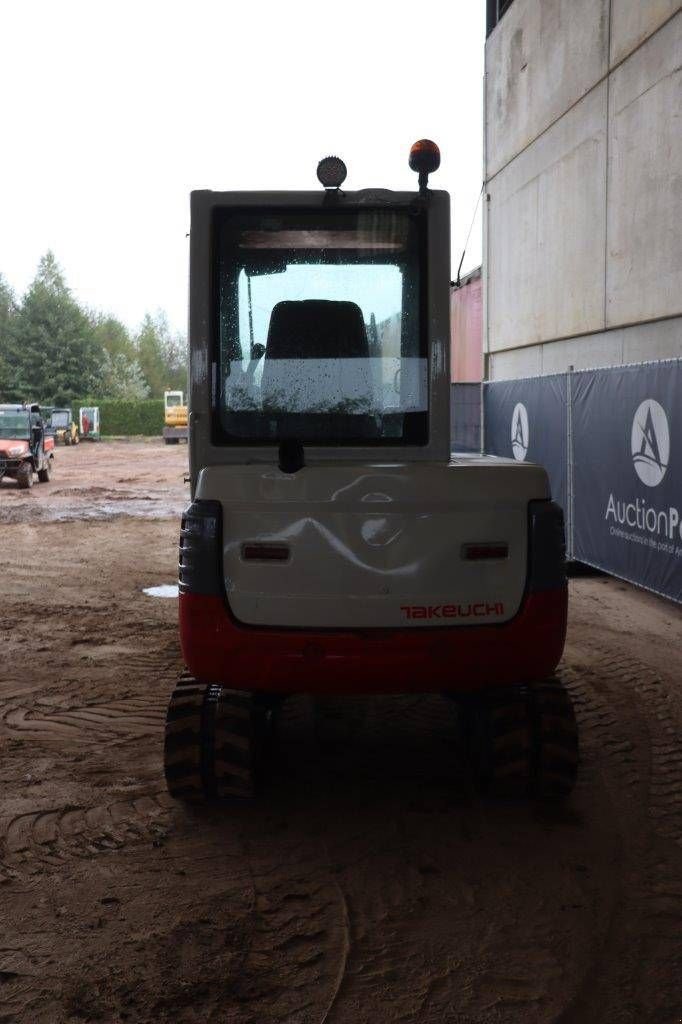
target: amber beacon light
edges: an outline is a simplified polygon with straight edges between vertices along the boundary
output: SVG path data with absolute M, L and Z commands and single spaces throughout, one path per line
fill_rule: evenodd
M 428 184 L 428 176 L 440 167 L 440 151 L 438 147 L 432 140 L 423 139 L 416 142 L 411 148 L 409 158 L 409 165 L 412 170 L 418 173 L 420 191 L 425 191 Z

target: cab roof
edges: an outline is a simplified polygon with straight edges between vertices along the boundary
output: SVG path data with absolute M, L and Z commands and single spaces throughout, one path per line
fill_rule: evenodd
M 40 412 L 41 410 L 40 405 L 36 403 L 29 403 L 27 404 L 0 404 L 0 410 L 6 411 L 31 413 Z

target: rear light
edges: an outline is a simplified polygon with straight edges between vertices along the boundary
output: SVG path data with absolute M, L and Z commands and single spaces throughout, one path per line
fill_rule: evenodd
M 503 542 L 482 542 L 478 543 L 470 543 L 462 545 L 461 555 L 464 560 L 474 561 L 491 560 L 500 560 L 508 558 L 509 554 L 508 544 Z
M 263 561 L 267 562 L 276 561 L 283 562 L 288 560 L 290 556 L 290 548 L 286 545 L 281 545 L 260 543 L 244 544 L 242 550 L 242 559 L 248 561 Z
M 179 592 L 212 595 L 221 595 L 223 591 L 222 546 L 222 508 L 219 502 L 194 500 L 183 514 L 181 525 L 179 549 Z
M 566 585 L 566 555 L 563 511 L 559 505 L 552 501 L 544 500 L 530 501 L 528 506 L 529 524 L 528 547 L 528 581 L 530 590 L 538 592 L 560 588 Z

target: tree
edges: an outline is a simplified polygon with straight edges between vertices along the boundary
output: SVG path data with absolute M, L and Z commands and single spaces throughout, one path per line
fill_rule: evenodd
M 187 349 L 185 339 L 180 335 L 171 333 L 165 315 L 159 311 L 156 316 L 146 315 L 136 340 L 138 360 L 145 380 L 149 387 L 152 398 L 161 398 L 165 390 L 185 390 L 187 377 Z
M 167 389 L 186 391 L 187 387 L 188 361 L 187 339 L 179 333 L 171 334 L 166 323 L 166 331 L 163 337 L 163 348 L 166 373 L 168 381 Z
M 35 400 L 50 404 L 66 404 L 76 397 L 97 393 L 101 367 L 101 353 L 93 337 L 92 325 L 71 294 L 53 254 L 49 251 L 40 261 L 36 277 L 24 298 L 16 318 L 14 342 L 13 386 L 17 400 Z
M 0 401 L 6 401 L 11 400 L 11 369 L 14 357 L 14 330 L 16 314 L 16 304 L 13 292 L 0 274 Z
M 123 355 L 131 362 L 136 361 L 137 355 L 134 341 L 125 325 L 114 316 L 91 312 L 89 316 L 92 326 L 93 337 L 98 347 L 113 357 Z
M 158 326 L 151 314 L 146 314 L 136 340 L 137 354 L 138 361 L 144 378 L 150 390 L 151 398 L 157 398 L 162 397 L 164 391 L 167 387 L 162 339 Z
M 136 399 L 150 396 L 161 397 L 165 389 L 185 389 L 187 370 L 186 340 L 170 331 L 165 314 L 147 315 L 136 338 L 117 317 L 82 309 L 66 285 L 63 274 L 53 254 L 49 252 L 41 259 L 35 279 L 19 306 L 5 281 L 0 275 L 0 401 L 34 400 L 49 404 L 64 405 L 84 396 Z
M 149 388 L 145 381 L 137 355 L 135 343 L 125 325 L 114 316 L 91 312 L 89 316 L 92 326 L 93 338 L 97 347 L 101 352 L 100 386 L 99 392 L 102 397 L 133 400 L 149 398 Z
M 369 353 L 373 356 L 377 356 L 381 354 L 376 319 L 374 312 L 371 313 L 368 335 Z
M 130 360 L 127 355 L 121 352 L 112 356 L 106 349 L 103 354 L 100 375 L 100 395 L 104 398 L 113 398 L 131 400 L 145 399 L 149 397 L 149 388 L 145 380 L 140 366 L 137 360 Z

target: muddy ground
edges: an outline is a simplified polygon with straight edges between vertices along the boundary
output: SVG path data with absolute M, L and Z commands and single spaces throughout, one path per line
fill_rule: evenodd
M 317 1024 L 556 1022 L 678 1022 L 682 1016 L 682 616 L 679 608 L 613 580 L 595 577 L 573 580 L 568 644 L 561 672 L 575 699 L 581 726 L 582 762 L 577 791 L 563 810 L 479 800 L 470 787 L 453 740 L 452 708 L 436 697 L 319 702 L 294 700 L 286 707 L 273 779 L 259 805 L 194 812 L 173 803 L 165 792 L 161 761 L 165 704 L 180 666 L 175 601 L 147 597 L 143 587 L 175 581 L 178 514 L 186 499 L 186 448 L 150 443 L 104 443 L 59 450 L 54 481 L 20 493 L 11 482 L 0 483 L 0 526 L 5 556 L 0 587 L 0 1022 L 207 1022 Z

